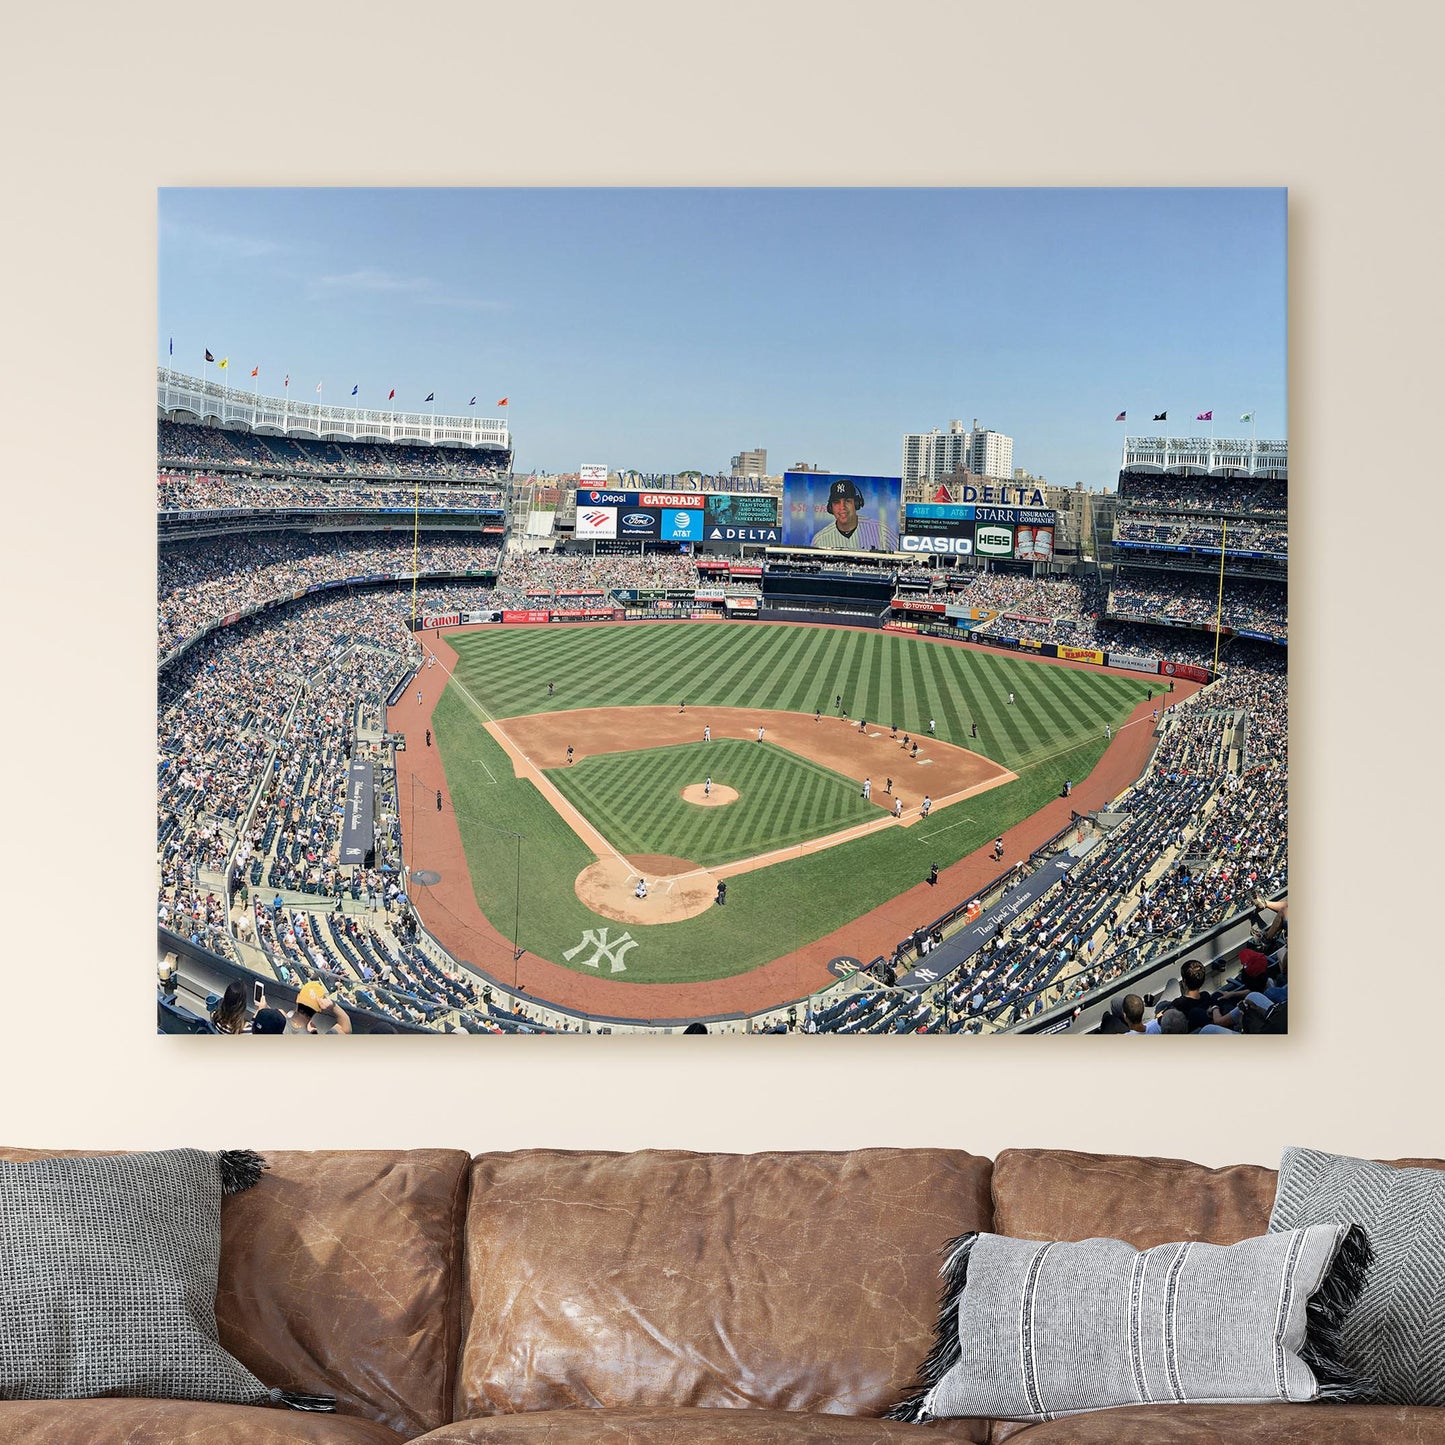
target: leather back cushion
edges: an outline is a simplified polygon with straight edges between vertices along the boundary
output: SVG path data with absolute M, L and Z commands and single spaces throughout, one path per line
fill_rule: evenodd
M 1016 1149 L 1001 1152 L 995 1162 L 992 1181 L 996 1233 L 1029 1239 L 1074 1241 L 1097 1237 L 1122 1239 L 1140 1250 L 1183 1239 L 1226 1245 L 1267 1233 L 1277 1185 L 1277 1170 L 1252 1164 L 1210 1168 L 1183 1160 L 1086 1153 L 1066 1150 Z M 1388 1161 L 1399 1167 L 1445 1168 L 1445 1160 L 1408 1159 Z
M 264 1152 L 270 1168 L 252 1190 L 224 1199 L 216 1311 L 221 1343 L 269 1386 L 337 1396 L 339 1412 L 367 1417 L 412 1437 L 449 1421 L 461 1327 L 461 1242 L 470 1157 L 462 1150 Z M 21 1159 L 80 1152 L 0 1149 L 0 1158 Z
M 468 1323 L 458 1390 L 458 1417 L 580 1406 L 758 1407 L 855 1415 L 878 1414 L 897 1400 L 930 1347 L 939 1302 L 941 1247 L 955 1234 L 990 1227 L 989 1161 L 957 1151 L 874 1149 L 853 1152 L 735 1155 L 648 1151 L 631 1154 L 537 1151 L 480 1156 L 474 1163 L 467 1230 Z
M 1024 1239 L 1075 1241 L 1098 1237 L 1122 1239 L 1140 1250 L 1183 1239 L 1226 1245 L 1266 1233 L 1276 1188 L 1277 1171 L 1252 1164 L 1213 1169 L 1183 1160 L 1092 1154 L 1068 1150 L 1004 1150 L 996 1160 L 993 1181 L 995 1232 Z

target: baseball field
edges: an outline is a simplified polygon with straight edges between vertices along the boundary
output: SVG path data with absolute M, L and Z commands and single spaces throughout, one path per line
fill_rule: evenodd
M 1056 798 L 1064 780 L 1083 781 L 1106 748 L 1105 727 L 1118 728 L 1150 691 L 1150 679 L 1061 666 L 894 633 L 799 625 L 638 623 L 621 626 L 488 627 L 448 635 L 458 659 L 430 719 L 476 903 L 497 932 L 533 955 L 583 974 L 633 983 L 685 983 L 728 978 L 812 943 L 918 884 L 934 862 L 945 869 Z M 402 779 L 402 810 L 431 809 L 431 794 L 413 777 Z M 728 883 L 725 907 L 714 902 L 717 882 Z

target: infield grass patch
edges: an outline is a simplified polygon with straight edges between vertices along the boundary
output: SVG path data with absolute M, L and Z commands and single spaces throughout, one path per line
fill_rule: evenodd
M 549 770 L 547 776 L 621 854 L 667 854 L 710 866 L 783 848 L 885 816 L 881 809 L 861 800 L 857 782 L 773 744 L 721 738 L 717 742 L 589 755 L 577 766 Z M 702 807 L 682 800 L 681 790 L 689 784 L 701 784 L 706 777 L 737 790 L 739 799 L 725 806 Z

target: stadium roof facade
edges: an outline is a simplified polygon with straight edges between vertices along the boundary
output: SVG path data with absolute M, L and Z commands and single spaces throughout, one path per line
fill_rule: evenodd
M 165 420 L 195 423 L 274 436 L 328 440 L 511 450 L 510 430 L 505 419 L 329 406 L 284 397 L 276 399 L 163 368 L 158 368 L 158 417 Z
M 1288 441 L 1245 438 L 1126 436 L 1123 448 L 1122 470 L 1253 476 L 1288 478 Z

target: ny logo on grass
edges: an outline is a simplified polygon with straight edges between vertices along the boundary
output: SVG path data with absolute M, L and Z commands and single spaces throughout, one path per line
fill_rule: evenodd
M 581 960 L 584 966 L 598 968 L 603 958 L 609 963 L 613 973 L 626 971 L 622 959 L 628 950 L 637 946 L 637 941 L 632 939 L 626 931 L 616 940 L 609 943 L 607 926 L 598 930 L 587 929 L 578 945 L 562 954 L 564 958 L 569 961 L 591 944 L 595 950 L 591 958 Z

